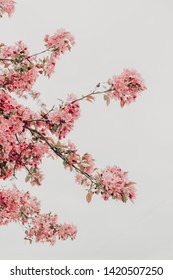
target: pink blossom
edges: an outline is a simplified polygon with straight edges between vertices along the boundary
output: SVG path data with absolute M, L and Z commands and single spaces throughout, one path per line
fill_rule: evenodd
M 77 151 L 77 148 L 75 144 L 70 141 L 72 140 L 68 140 L 68 144 L 69 150 L 73 152 L 74 153 L 78 152 Z
M 44 68 L 43 68 L 48 77 L 50 77 L 54 71 L 55 67 L 55 58 L 53 57 L 48 58 L 48 56 L 45 60 Z
M 72 239 L 70 240 L 74 240 L 76 238 L 77 230 L 76 226 L 67 224 L 62 224 L 64 225 L 59 226 L 57 231 L 58 233 L 59 240 L 60 239 L 65 240 L 69 237 Z
M 36 81 L 38 74 L 37 70 L 38 69 L 35 68 L 31 69 L 26 72 L 21 73 L 17 74 L 15 72 L 11 71 L 8 75 L 8 83 L 6 86 L 6 87 L 9 91 L 19 93 L 19 94 L 25 91 L 27 91 L 31 90 L 33 85 Z
M 95 163 L 95 159 L 92 157 L 93 156 L 87 153 L 85 153 L 82 157 L 81 161 L 81 165 L 84 167 L 84 172 L 86 172 L 88 174 L 92 174 L 94 171 Z
M 100 190 L 103 197 L 106 201 L 110 196 L 114 199 L 117 199 L 122 201 L 125 202 L 129 199 L 133 200 L 135 197 L 135 192 L 136 192 L 134 183 L 129 181 L 127 172 L 122 171 L 122 169 L 116 166 L 111 167 L 107 166 L 100 174 Z
M 59 139 L 65 138 L 67 134 L 68 133 L 72 130 L 74 126 L 74 122 L 80 117 L 80 107 L 78 102 L 72 103 L 73 102 L 69 102 L 70 100 L 75 98 L 75 95 L 71 95 L 68 97 L 68 102 L 63 106 L 59 106 L 61 107 L 54 110 L 54 111 L 49 114 L 48 118 L 51 122 L 50 127 L 51 131 L 57 135 Z
M 71 48 L 75 43 L 74 37 L 72 36 L 70 32 L 65 31 L 64 29 L 59 29 L 61 30 L 57 30 L 57 32 L 53 35 L 52 36 L 48 35 L 45 36 L 44 40 L 48 49 L 52 50 L 52 55 L 53 57 L 57 57 L 62 53 L 63 55 L 66 50 L 70 50 Z
M 14 12 L 15 6 L 15 1 L 11 0 L 0 0 L 0 16 L 1 18 L 3 14 L 6 13 L 9 15 L 7 16 L 12 16 L 10 15 Z
M 14 60 L 17 64 L 18 63 L 22 62 L 22 58 L 28 57 L 29 55 L 28 47 L 21 41 L 17 41 L 14 46 L 7 46 L 3 44 L 1 46 L 1 53 L 0 51 L 1 58 L 7 59 L 6 58 Z M 3 63 L 5 64 L 6 62 L 1 61 L 1 63 Z M 32 59 L 31 60 L 32 62 Z
M 48 147 L 45 142 L 41 143 L 42 142 L 34 143 L 31 138 L 30 140 L 26 138 L 27 131 L 23 128 L 26 124 L 26 120 L 39 117 L 28 108 L 21 105 L 18 105 L 16 101 L 9 96 L 4 90 L 0 90 L 0 124 L 1 128 L 0 141 L 0 178 L 5 179 L 13 175 L 15 171 L 23 167 L 27 167 L 32 184 L 40 184 L 43 177 L 42 173 L 39 169 L 38 166 L 41 162 L 42 157 L 49 151 Z
M 137 71 L 133 70 L 125 69 L 120 76 L 113 76 L 113 78 L 108 81 L 109 85 L 111 86 L 108 95 L 109 96 L 112 98 L 120 100 L 122 108 L 125 105 L 123 104 L 128 104 L 136 100 L 137 97 L 139 93 L 146 89 L 144 82 L 140 75 Z
M 50 213 L 48 214 L 42 214 L 37 217 L 32 219 L 32 225 L 33 225 L 27 233 L 27 238 L 30 239 L 35 238 L 35 241 L 38 242 L 50 242 L 53 246 L 56 240 L 55 238 L 57 233 L 57 228 L 56 224 L 57 220 L 57 215 L 53 215 Z
M 34 215 L 39 213 L 40 209 L 40 205 L 38 201 L 35 197 L 31 197 L 29 193 L 28 192 L 24 193 L 15 188 L 9 189 L 1 189 L 0 192 L 0 223 L 1 225 L 10 223 L 11 222 L 16 222 L 21 219 L 22 224 L 23 224 L 27 222 L 29 216 L 34 214 Z
M 9 189 L 5 190 L 0 190 L 0 224 L 2 225 L 10 223 L 12 221 L 16 221 L 19 219 L 20 211 L 20 195 L 19 190 L 18 192 L 16 188 L 12 191 Z
M 3 44 L 1 45 L 0 50 L 0 58 L 1 58 L 0 62 L 4 67 L 4 68 L 0 77 L 0 83 L 3 88 L 16 93 L 20 96 L 24 93 L 23 92 L 31 90 L 34 83 L 35 83 L 38 76 L 38 71 L 37 67 L 35 67 L 34 63 L 36 62 L 34 57 L 29 57 L 29 52 L 27 46 L 21 41 L 17 41 L 14 46 L 7 46 Z M 6 70 L 7 68 L 8 66 L 8 71 Z
M 57 235 L 59 239 L 66 240 L 69 236 L 73 241 L 76 237 L 77 229 L 74 225 L 67 224 L 59 225 L 57 223 L 57 215 L 54 215 L 50 213 L 48 214 L 42 214 L 37 217 L 32 219 L 32 226 L 28 232 L 27 231 L 27 235 L 26 239 L 35 239 L 36 242 L 47 242 L 51 244 L 51 245 L 55 245 L 56 239 Z
M 83 180 L 87 179 L 81 174 L 76 174 L 75 179 L 76 177 L 76 182 L 81 185 L 83 184 Z
M 76 236 L 77 230 L 75 226 L 67 224 L 62 225 L 57 223 L 57 215 L 49 213 L 47 214 L 40 214 L 40 204 L 38 200 L 34 197 L 30 196 L 29 192 L 20 191 L 15 187 L 11 189 L 0 189 L 0 225 L 5 225 L 11 222 L 18 222 L 25 226 L 26 232 L 25 230 L 26 235 L 25 239 L 30 241 L 34 240 L 37 242 L 47 242 L 54 246 L 56 239 L 56 235 L 60 239 L 66 240 L 69 236 L 73 240 Z

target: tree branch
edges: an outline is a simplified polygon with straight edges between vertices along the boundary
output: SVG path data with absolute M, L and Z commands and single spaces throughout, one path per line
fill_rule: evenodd
M 77 173 L 81 173 L 83 175 L 88 179 L 89 179 L 91 183 L 97 186 L 97 184 L 95 180 L 93 180 L 91 176 L 87 173 L 79 169 L 75 164 L 71 164 L 67 158 L 63 155 L 59 148 L 55 147 L 51 144 L 49 142 L 40 132 L 35 129 L 29 128 L 31 127 L 24 126 L 24 128 L 28 129 L 32 134 L 36 134 L 40 136 L 40 138 L 46 142 L 46 143 L 54 153 L 60 157 L 63 161 L 73 167 Z
M 96 92 L 94 91 L 91 93 L 83 96 L 69 103 L 71 103 L 72 104 L 76 102 L 80 101 L 90 96 L 102 94 L 104 94 L 115 90 L 107 89 L 109 90 L 100 91 Z
M 48 48 L 42 51 L 31 55 L 26 58 L 28 59 L 32 57 L 37 56 L 46 52 L 50 50 L 52 47 Z

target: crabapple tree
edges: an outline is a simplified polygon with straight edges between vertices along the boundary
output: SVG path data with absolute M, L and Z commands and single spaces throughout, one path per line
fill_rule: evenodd
M 95 166 L 95 159 L 88 153 L 80 155 L 75 145 L 70 141 L 65 141 L 67 135 L 73 128 L 81 113 L 80 102 L 84 100 L 94 102 L 97 95 L 102 95 L 107 106 L 112 101 L 118 101 L 122 107 L 135 101 L 139 94 L 146 89 L 144 82 L 139 73 L 135 70 L 125 69 L 120 75 L 116 75 L 108 79 L 104 86 L 100 82 L 91 93 L 78 97 L 74 94 L 69 94 L 66 100 L 61 102 L 59 106 L 48 109 L 45 104 L 41 101 L 39 93 L 33 89 L 34 84 L 39 77 L 44 75 L 50 78 L 54 71 L 57 60 L 75 45 L 75 40 L 71 33 L 62 29 L 57 31 L 52 35 L 45 35 L 44 40 L 44 49 L 37 53 L 31 54 L 27 46 L 21 41 L 16 42 L 13 46 L 9 46 L 3 43 L 0 44 L 0 180 L 6 180 L 12 177 L 16 178 L 16 172 L 23 169 L 27 172 L 25 181 L 36 186 L 41 186 L 44 176 L 39 166 L 45 156 L 55 159 L 60 158 L 65 169 L 74 173 L 76 182 L 84 187 L 87 192 L 86 198 L 89 203 L 94 195 L 98 195 L 105 200 L 109 200 L 110 198 L 124 202 L 135 200 L 135 183 L 128 178 L 128 172 L 123 171 L 119 166 L 107 166 L 101 170 Z M 0 225 L 6 225 L 12 222 L 20 223 L 25 230 L 25 240 L 40 242 L 47 242 L 53 245 L 56 241 L 56 238 L 64 240 L 68 238 L 76 239 L 77 228 L 73 225 L 59 222 L 56 214 L 49 213 L 43 214 L 40 209 L 40 202 L 28 192 L 21 191 L 15 186 L 8 188 L 1 185 L 0 192 Z M 18 103 L 15 95 L 25 98 L 32 97 L 33 101 L 37 101 L 40 107 L 40 112 L 34 112 L 29 108 Z M 15 1 L 9 0 L 0 0 L 0 15 L 1 17 L 7 13 L 9 17 L 14 11 L 15 5 Z

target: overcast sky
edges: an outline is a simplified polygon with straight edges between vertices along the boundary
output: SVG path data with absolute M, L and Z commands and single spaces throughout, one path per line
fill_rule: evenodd
M 10 19 L 6 17 L 0 19 L 1 37 L 1 42 L 12 45 L 19 40 L 24 41 L 33 53 L 44 49 L 43 39 L 45 34 L 52 34 L 58 29 L 63 27 L 72 33 L 76 39 L 76 44 L 71 52 L 62 57 L 57 63 L 56 71 L 51 79 L 41 78 L 34 87 L 41 92 L 42 98 L 49 108 L 58 103 L 57 98 L 66 99 L 67 94 L 72 92 L 80 96 L 88 93 L 100 82 L 104 82 L 115 74 L 120 74 L 124 68 L 133 68 L 138 70 L 146 82 L 147 90 L 139 97 L 135 103 L 121 109 L 118 102 L 114 102 L 107 108 L 102 97 L 98 97 L 94 104 L 85 102 L 81 103 L 82 113 L 73 131 L 67 138 L 76 144 L 81 154 L 86 152 L 91 153 L 96 160 L 96 165 L 100 168 L 115 164 L 128 171 L 130 180 L 135 181 L 137 189 L 137 198 L 134 205 L 130 202 L 125 204 L 111 200 L 106 202 L 100 197 L 93 197 L 92 203 L 88 204 L 85 199 L 86 193 L 82 186 L 76 185 L 74 175 L 63 169 L 61 160 L 53 161 L 45 159 L 42 168 L 46 176 L 41 188 L 32 187 L 24 182 L 24 174 L 18 173 L 18 179 L 15 183 L 23 190 L 29 190 L 41 200 L 43 212 L 58 212 L 59 222 L 69 222 L 78 225 L 78 235 L 76 241 L 58 241 L 54 247 L 44 244 L 34 244 L 30 245 L 23 240 L 24 234 L 19 226 L 14 224 L 0 227 L 0 259 L 173 259 L 173 209 L 172 205 L 173 189 L 172 177 L 173 139 L 172 119 L 173 93 L 172 89 L 173 45 L 172 33 L 173 19 L 173 4 L 171 0 L 77 0 L 69 1 L 52 0 L 46 1 L 36 0 L 17 0 L 16 11 Z M 27 106 L 37 109 L 28 101 Z M 1 183 L 11 185 L 10 181 Z

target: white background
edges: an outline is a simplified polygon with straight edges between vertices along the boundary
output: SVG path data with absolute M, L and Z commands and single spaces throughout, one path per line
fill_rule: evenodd
M 58 29 L 62 27 L 71 32 L 77 38 L 75 47 L 58 61 L 55 73 L 50 80 L 41 77 L 35 86 L 42 94 L 42 98 L 49 108 L 58 103 L 57 98 L 65 99 L 68 93 L 73 92 L 79 96 L 89 93 L 98 82 L 104 82 L 115 74 L 120 74 L 124 68 L 135 68 L 140 72 L 146 83 L 147 89 L 138 99 L 135 103 L 121 109 L 118 102 L 114 102 L 107 108 L 101 95 L 93 105 L 88 102 L 81 102 L 82 114 L 73 131 L 67 138 L 72 140 L 77 146 L 81 154 L 87 152 L 91 153 L 96 160 L 96 164 L 99 168 L 103 168 L 107 165 L 117 165 L 129 172 L 129 178 L 137 183 L 137 198 L 134 205 L 129 202 L 125 204 L 111 200 L 106 202 L 100 197 L 93 197 L 92 203 L 88 204 L 85 199 L 86 193 L 82 186 L 76 185 L 74 175 L 63 169 L 61 160 L 53 161 L 45 159 L 42 167 L 45 174 L 45 179 L 41 188 L 32 187 L 24 182 L 24 174 L 18 173 L 17 185 L 24 190 L 29 190 L 41 200 L 43 212 L 58 212 L 59 222 L 72 222 L 78 226 L 78 238 L 74 241 L 58 241 L 54 247 L 44 244 L 37 244 L 29 245 L 23 240 L 24 234 L 19 226 L 14 224 L 0 227 L 0 259 L 173 259 L 173 252 L 172 197 L 173 193 L 172 172 L 172 143 L 173 139 L 172 126 L 172 110 L 173 102 L 172 79 L 172 71 L 173 61 L 172 57 L 173 43 L 172 35 L 173 17 L 173 4 L 171 0 L 77 0 L 69 1 L 52 0 L 46 1 L 36 0 L 17 0 L 16 11 L 11 20 L 6 17 L 0 19 L 1 41 L 12 46 L 15 41 L 21 40 L 25 42 L 33 53 L 44 49 L 43 40 L 45 33 L 52 34 Z M 9 180 L 0 184 L 10 184 Z M 33 106 L 29 101 L 28 106 Z

